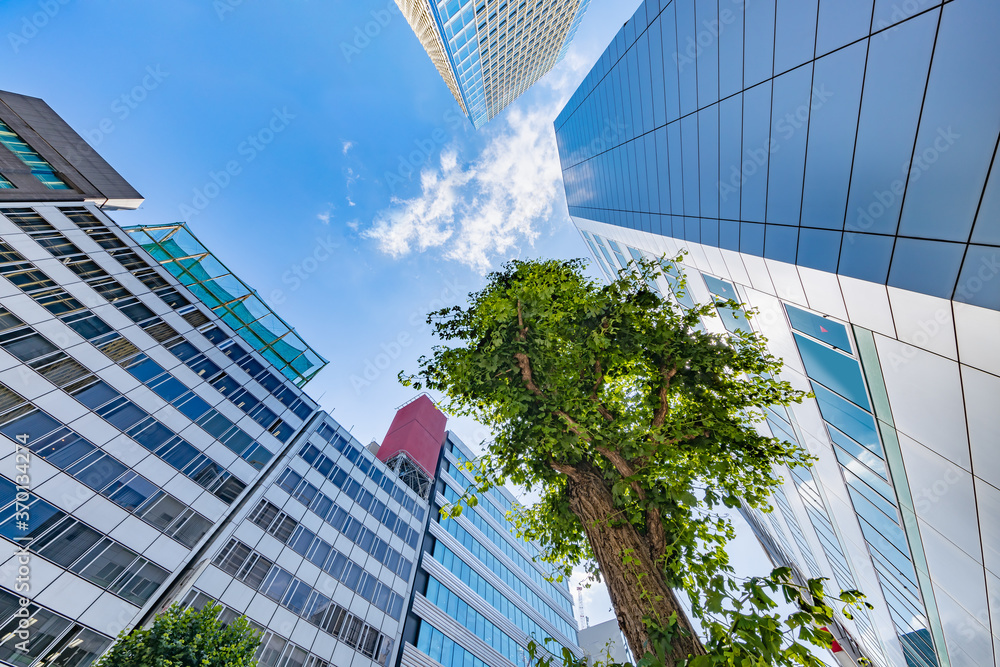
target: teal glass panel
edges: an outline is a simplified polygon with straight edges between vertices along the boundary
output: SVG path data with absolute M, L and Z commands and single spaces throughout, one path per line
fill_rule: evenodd
M 32 148 L 4 122 L 0 120 L 0 142 L 28 167 L 33 176 L 50 189 L 70 189 L 69 185 L 57 176 L 54 167 Z
M 811 386 L 818 402 L 823 418 L 832 425 L 849 436 L 854 440 L 874 452 L 882 452 L 875 426 L 874 418 L 867 412 L 813 381 Z
M 850 353 L 851 349 L 850 337 L 845 326 L 831 320 L 801 309 L 786 303 L 784 306 L 790 322 L 793 329 L 813 337 L 841 350 Z
M 872 409 L 868 400 L 859 362 L 852 358 L 795 333 L 794 337 L 798 346 L 808 376 L 813 380 L 820 383 L 867 410 Z

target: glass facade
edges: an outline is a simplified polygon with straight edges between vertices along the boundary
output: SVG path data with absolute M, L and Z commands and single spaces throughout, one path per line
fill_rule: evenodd
M 683 306 L 715 302 L 720 316 L 702 324 L 719 335 L 750 327 L 767 337 L 769 350 L 785 360 L 784 379 L 814 395 L 801 405 L 767 410 L 765 427 L 776 436 L 799 444 L 819 459 L 811 470 L 786 471 L 771 514 L 748 517 L 773 560 L 867 593 L 873 610 L 837 621 L 847 633 L 845 643 L 877 664 L 916 667 L 998 664 L 1000 554 L 1000 459 L 995 455 L 1000 369 L 993 333 L 1000 325 L 997 259 L 995 153 L 1000 132 L 1000 98 L 996 91 L 1000 6 L 987 0 L 822 2 L 649 0 L 626 23 L 555 121 L 569 209 L 599 270 L 610 279 L 632 259 L 684 256 L 679 267 L 689 276 L 688 294 L 676 293 L 673 274 L 655 282 Z M 719 301 L 730 297 L 758 311 L 750 321 Z
M 555 121 L 570 215 L 804 266 L 989 308 L 1000 308 L 996 284 L 974 289 L 977 272 L 994 273 L 988 263 L 998 248 L 993 191 L 999 190 L 992 165 L 1000 126 L 1000 93 L 989 83 L 1000 59 L 1000 48 L 993 36 L 1000 27 L 1000 6 L 990 0 L 928 0 L 912 3 L 913 10 L 887 11 L 880 2 L 852 2 L 835 9 L 811 3 L 673 0 L 649 0 L 622 29 Z
M 50 163 L 43 158 L 3 121 L 0 119 L 0 143 L 13 153 L 24 165 L 30 169 L 31 174 L 47 188 L 52 189 L 67 190 L 71 187 L 57 175 L 55 170 Z M 7 179 L 0 177 L 7 185 L 2 187 L 8 188 L 13 187 Z
M 561 60 L 589 4 L 589 0 L 558 0 L 547 2 L 527 0 L 427 0 L 434 24 L 444 44 L 449 67 L 457 82 L 461 103 L 475 128 L 479 128 L 499 113 Z
M 328 362 L 303 341 L 288 324 L 269 308 L 249 286 L 233 274 L 199 242 L 184 223 L 164 226 L 139 226 L 126 229 L 135 240 L 205 304 L 210 308 L 244 340 L 269 361 L 287 378 L 301 387 L 317 374 Z
M 507 515 L 516 502 L 505 489 L 495 488 L 478 496 L 478 505 L 466 508 L 458 518 L 443 518 L 437 509 L 456 502 L 472 484 L 460 467 L 475 457 L 455 435 L 449 433 L 441 456 L 437 485 L 414 587 L 414 595 L 404 631 L 403 664 L 419 664 L 427 658 L 413 655 L 414 650 L 448 667 L 463 667 L 471 664 L 500 665 L 524 665 L 527 659 L 527 642 L 534 640 L 541 650 L 560 656 L 563 648 L 580 655 L 570 596 L 566 582 L 548 582 L 549 571 L 534 559 L 540 554 L 536 545 L 515 536 Z

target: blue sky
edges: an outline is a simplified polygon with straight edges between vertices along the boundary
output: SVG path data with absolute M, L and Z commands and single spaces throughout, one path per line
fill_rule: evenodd
M 510 257 L 576 257 L 589 255 L 567 216 L 551 120 L 637 5 L 639 0 L 593 0 L 564 62 L 479 132 L 465 118 L 392 0 L 173 0 L 168 3 L 66 0 L 7 0 L 1 4 L 3 89 L 43 98 L 147 198 L 140 210 L 111 214 L 122 225 L 187 221 L 196 235 L 331 362 L 306 389 L 360 440 L 382 439 L 397 406 L 414 395 L 395 381 L 398 370 L 412 370 L 433 342 L 423 319 L 427 311 L 456 303 L 481 285 L 483 273 Z M 753 539 L 745 531 L 736 546 L 747 569 L 762 572 L 767 568 Z M 587 612 L 594 623 L 609 618 L 607 597 L 588 595 Z M 455 423 L 455 432 L 472 447 L 488 434 L 474 423 Z

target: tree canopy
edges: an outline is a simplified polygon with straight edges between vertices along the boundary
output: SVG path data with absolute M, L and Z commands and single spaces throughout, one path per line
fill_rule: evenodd
M 189 608 L 185 609 L 175 604 L 157 617 L 150 628 L 137 628 L 121 634 L 111 648 L 98 662 L 96 667 L 255 667 L 254 656 L 260 640 L 260 634 L 252 629 L 245 617 L 238 617 L 226 626 L 218 618 L 221 607 L 210 603 L 200 610 Z
M 710 636 L 709 645 L 760 644 L 758 623 L 734 632 L 728 620 L 711 620 L 732 611 L 745 593 L 753 597 L 767 586 L 735 581 L 724 547 L 734 534 L 725 510 L 745 506 L 768 509 L 768 496 L 780 482 L 779 467 L 807 465 L 810 457 L 796 445 L 760 433 L 755 427 L 765 407 L 799 402 L 804 395 L 777 377 L 783 363 L 767 351 L 764 340 L 745 327 L 726 337 L 704 331 L 702 319 L 718 316 L 712 303 L 685 308 L 661 292 L 656 281 L 662 275 L 681 296 L 687 285 L 673 262 L 641 262 L 607 286 L 585 278 L 582 261 L 511 261 L 489 276 L 485 288 L 469 296 L 469 304 L 436 311 L 427 318 L 442 343 L 420 361 L 416 375 L 399 374 L 404 384 L 441 392 L 446 412 L 471 416 L 492 429 L 493 438 L 475 469 L 476 491 L 509 482 L 540 493 L 541 501 L 513 515 L 521 534 L 542 544 L 545 558 L 564 575 L 581 563 L 606 581 L 623 632 L 637 657 L 667 642 L 664 664 L 678 664 L 706 653 L 671 589 L 685 589 L 695 614 Z M 719 303 L 737 317 L 746 316 L 736 302 Z M 828 642 L 828 633 L 806 638 Z M 761 655 L 752 645 L 744 655 Z

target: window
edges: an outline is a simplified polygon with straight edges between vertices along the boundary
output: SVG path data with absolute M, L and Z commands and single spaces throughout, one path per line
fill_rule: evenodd
M 30 169 L 32 175 L 36 177 L 43 185 L 50 189 L 70 189 L 66 182 L 57 176 L 55 170 L 50 163 L 34 150 L 4 122 L 0 120 L 0 144 L 4 145 Z

